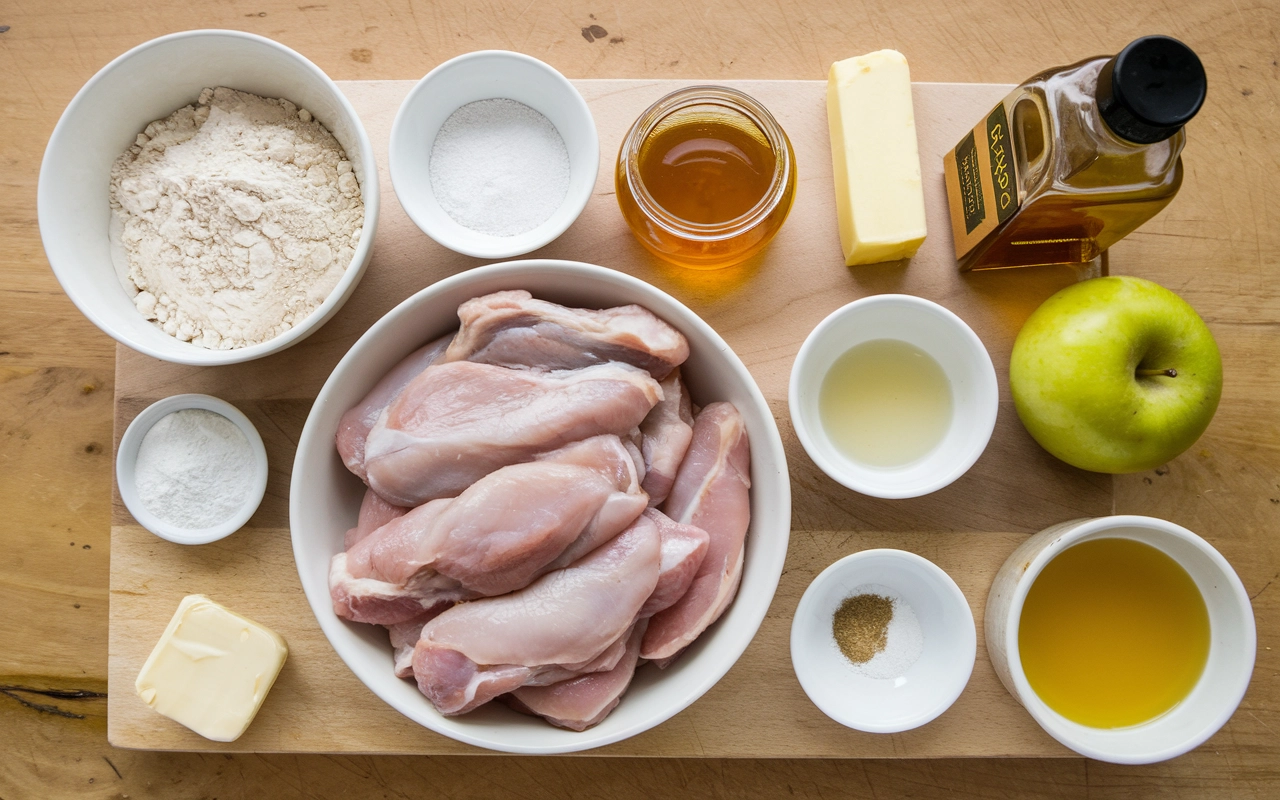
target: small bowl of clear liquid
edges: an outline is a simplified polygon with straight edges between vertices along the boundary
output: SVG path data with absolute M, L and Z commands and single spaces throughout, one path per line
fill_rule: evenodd
M 921 496 L 945 487 L 965 473 L 982 454 L 994 429 L 998 405 L 996 374 L 987 350 L 972 329 L 954 313 L 931 301 L 909 295 L 879 295 L 855 301 L 832 313 L 811 332 L 798 353 L 790 376 L 789 403 L 793 426 L 808 456 L 829 476 L 846 487 L 871 496 L 896 499 Z

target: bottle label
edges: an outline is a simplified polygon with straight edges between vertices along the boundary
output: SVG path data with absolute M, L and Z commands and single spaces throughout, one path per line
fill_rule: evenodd
M 944 171 L 957 260 L 961 258 L 1016 211 L 1021 202 L 1017 172 L 1005 106 L 1002 101 L 944 157 Z

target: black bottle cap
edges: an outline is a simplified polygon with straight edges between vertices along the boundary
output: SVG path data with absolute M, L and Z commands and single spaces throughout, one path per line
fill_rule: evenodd
M 1147 36 L 1134 41 L 1106 63 L 1099 74 L 1096 95 L 1099 112 L 1113 132 L 1127 140 L 1141 144 L 1151 144 L 1168 138 L 1174 134 L 1199 111 L 1206 94 L 1206 77 L 1202 64 L 1194 52 L 1182 42 L 1167 36 Z

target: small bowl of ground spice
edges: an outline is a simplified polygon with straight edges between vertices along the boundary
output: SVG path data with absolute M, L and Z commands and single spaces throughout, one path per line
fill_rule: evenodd
M 903 732 L 928 723 L 948 709 L 967 685 L 976 657 L 976 629 L 968 602 L 954 581 L 942 569 L 919 555 L 894 549 L 874 549 L 855 553 L 834 563 L 813 580 L 796 610 L 791 632 L 791 661 L 802 688 L 814 704 L 833 720 L 853 729 L 875 733 Z
M 180 544 L 203 544 L 222 539 L 240 529 L 256 511 L 264 495 L 268 476 L 266 450 L 254 425 L 242 412 L 223 400 L 203 394 L 181 394 L 162 399 L 140 412 L 127 428 L 117 449 L 116 478 L 123 502 L 138 523 L 161 538 Z
M 491 260 L 526 254 L 555 240 L 577 219 L 594 190 L 599 166 L 598 134 L 591 112 L 578 90 L 555 69 L 528 54 L 493 50 L 473 52 L 451 59 L 433 69 L 408 93 L 394 119 L 389 144 L 389 171 L 397 199 L 413 222 L 437 243 L 463 254 Z

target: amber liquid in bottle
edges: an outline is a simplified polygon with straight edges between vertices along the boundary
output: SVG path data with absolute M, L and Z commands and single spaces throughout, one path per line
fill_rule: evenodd
M 959 260 L 962 271 L 1066 263 L 1087 263 L 1159 212 L 1172 200 L 1181 183 L 1183 172 L 1180 153 L 1185 143 L 1184 130 L 1153 144 L 1136 144 L 1114 134 L 1100 116 L 1094 96 L 1099 73 L 1109 59 L 1101 57 L 1041 73 L 1019 87 L 1004 101 L 1021 199 L 1019 209 Z
M 750 98 L 719 87 L 692 87 L 662 99 L 641 116 L 623 142 L 615 176 L 618 203 L 623 216 L 641 244 L 657 256 L 678 265 L 696 269 L 717 269 L 744 261 L 764 248 L 785 220 L 794 198 L 795 164 L 786 135 L 767 112 Z

